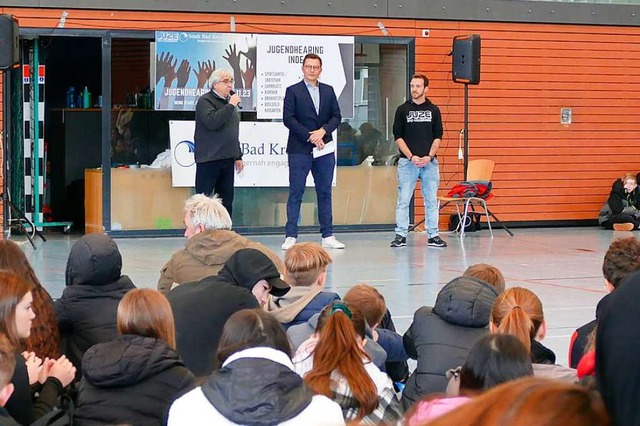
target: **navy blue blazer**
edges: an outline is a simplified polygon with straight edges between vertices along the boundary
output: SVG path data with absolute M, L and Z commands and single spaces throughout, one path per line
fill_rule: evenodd
M 333 87 L 323 83 L 319 83 L 320 104 L 319 109 L 319 114 L 316 113 L 314 105 L 304 80 L 288 87 L 284 98 L 283 117 L 284 125 L 290 130 L 287 145 L 287 153 L 299 153 L 310 154 L 314 145 L 309 142 L 309 133 L 322 127 L 327 132 L 323 139 L 325 143 L 332 140 L 331 134 L 338 126 L 342 119 L 337 99 Z

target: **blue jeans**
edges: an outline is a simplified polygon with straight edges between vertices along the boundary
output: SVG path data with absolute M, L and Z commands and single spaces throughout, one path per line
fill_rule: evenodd
M 332 183 L 335 166 L 335 156 L 330 154 L 315 158 L 310 154 L 288 154 L 289 168 L 289 196 L 287 202 L 287 222 L 285 228 L 286 237 L 298 237 L 298 223 L 302 199 L 304 194 L 307 177 L 310 171 L 314 179 L 317 198 L 318 218 L 322 237 L 325 238 L 333 235 L 332 214 Z
M 439 219 L 439 215 L 437 199 L 437 192 L 440 178 L 437 158 L 433 160 L 424 167 L 417 167 L 406 158 L 400 158 L 397 166 L 398 188 L 398 197 L 396 211 L 396 226 L 395 230 L 396 234 L 406 237 L 409 225 L 409 207 L 414 191 L 417 180 L 420 179 L 421 185 L 421 191 L 424 199 L 426 220 L 426 227 L 429 239 L 439 235 L 438 225 Z

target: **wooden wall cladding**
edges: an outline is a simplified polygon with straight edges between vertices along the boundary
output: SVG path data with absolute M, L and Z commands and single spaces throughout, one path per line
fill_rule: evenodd
M 415 59 L 416 71 L 426 73 L 431 79 L 428 97 L 441 108 L 446 129 L 439 156 L 441 165 L 441 194 L 463 179 L 462 162 L 458 160 L 459 133 L 463 126 L 463 86 L 452 82 L 450 51 L 454 35 L 479 34 L 482 38 L 481 83 L 470 87 L 469 114 L 470 159 L 489 158 L 496 162 L 493 178 L 493 190 L 497 197 L 491 201 L 492 210 L 504 221 L 549 221 L 595 219 L 614 179 L 626 172 L 640 170 L 640 55 L 640 28 L 630 27 L 441 21 L 384 19 L 390 42 L 395 37 L 412 37 L 416 40 Z M 134 12 L 83 10 L 69 10 L 65 28 L 93 29 L 172 30 L 230 32 L 230 14 Z M 283 16 L 234 15 L 236 32 L 371 36 L 382 37 L 377 19 Z M 18 15 L 21 27 L 55 28 L 63 11 L 54 9 L 2 8 L 2 12 Z M 416 191 L 416 221 L 425 216 L 420 193 Z M 561 111 L 564 107 L 572 110 L 572 124 L 561 124 Z

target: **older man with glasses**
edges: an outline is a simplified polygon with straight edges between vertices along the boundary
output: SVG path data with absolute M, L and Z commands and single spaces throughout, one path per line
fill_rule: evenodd
M 233 71 L 228 69 L 215 69 L 209 78 L 210 91 L 200 97 L 196 105 L 195 130 L 194 140 L 195 144 L 196 178 L 195 186 L 196 192 L 208 195 L 217 194 L 222 200 L 224 206 L 231 217 L 234 194 L 234 177 L 236 172 L 241 172 L 244 166 L 239 141 L 239 120 L 238 108 L 241 98 L 233 92 L 234 82 Z
M 289 195 L 287 203 L 287 222 L 285 228 L 286 237 L 281 249 L 287 250 L 295 244 L 298 236 L 298 220 L 307 177 L 310 171 L 314 179 L 317 198 L 318 214 L 323 248 L 342 249 L 346 246 L 333 236 L 332 209 L 332 183 L 336 160 L 334 151 L 327 149 L 324 156 L 322 151 L 327 143 L 332 141 L 332 133 L 338 126 L 342 119 L 336 95 L 332 86 L 318 82 L 322 69 L 322 59 L 317 54 L 308 54 L 304 57 L 302 68 L 303 80 L 287 88 L 284 99 L 283 116 L 284 125 L 289 129 L 287 148 L 289 167 Z

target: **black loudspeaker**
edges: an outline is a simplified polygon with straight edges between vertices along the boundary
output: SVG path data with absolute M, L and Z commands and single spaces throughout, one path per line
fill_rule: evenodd
M 7 69 L 19 62 L 19 29 L 17 20 L 11 15 L 4 14 L 0 16 L 0 69 Z
M 480 68 L 481 46 L 481 40 L 480 35 L 469 35 L 457 36 L 453 38 L 452 59 L 452 77 L 454 82 L 459 83 L 465 83 L 475 85 L 480 84 Z

